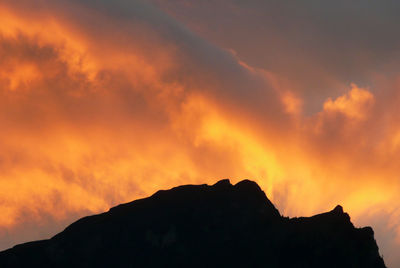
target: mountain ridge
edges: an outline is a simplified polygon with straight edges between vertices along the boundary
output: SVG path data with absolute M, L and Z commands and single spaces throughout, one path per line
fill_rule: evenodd
M 282 216 L 258 185 L 253 181 L 245 180 L 233 185 L 226 179 L 211 185 L 188 185 L 178 186 L 168 190 L 160 190 L 149 197 L 118 205 L 103 213 L 81 218 L 50 239 L 21 244 L 0 253 L 0 267 L 176 267 L 223 267 L 228 266 L 239 267 L 385 267 L 384 260 L 380 257 L 372 227 L 355 228 L 348 215 L 339 204 L 331 211 L 309 217 L 289 218 Z

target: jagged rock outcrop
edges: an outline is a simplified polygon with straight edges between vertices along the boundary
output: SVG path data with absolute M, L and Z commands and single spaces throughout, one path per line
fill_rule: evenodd
M 372 228 L 355 228 L 351 222 L 348 214 L 344 213 L 342 207 L 338 206 L 332 211 L 307 218 L 296 218 L 290 219 L 282 216 L 255 182 L 246 180 L 233 185 L 227 180 L 223 180 L 213 185 L 186 185 L 158 192 L 148 198 L 138 200 L 112 208 L 108 212 L 83 218 L 72 224 L 51 239 L 18 245 L 0 253 L 0 267 L 320 267 L 349 267 L 376 268 L 385 267 L 383 260 L 379 255 Z

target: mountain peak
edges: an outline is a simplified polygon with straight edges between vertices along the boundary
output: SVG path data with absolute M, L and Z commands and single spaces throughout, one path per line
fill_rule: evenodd
M 262 190 L 256 182 L 249 180 L 246 179 L 239 182 L 235 185 L 235 188 L 247 191 L 259 192 L 263 192 Z
M 219 181 L 212 186 L 214 187 L 231 187 L 232 185 L 229 179 L 223 179 Z
M 343 214 L 344 213 L 343 208 L 341 205 L 338 205 L 331 211 L 338 214 Z

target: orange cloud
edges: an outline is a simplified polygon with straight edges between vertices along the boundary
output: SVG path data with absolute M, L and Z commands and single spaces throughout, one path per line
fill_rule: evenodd
M 356 84 L 352 84 L 351 89 L 347 94 L 339 97 L 333 101 L 330 97 L 323 105 L 324 111 L 328 113 L 341 113 L 352 119 L 361 120 L 365 119 L 368 115 L 366 114 L 373 104 L 374 102 L 374 97 L 368 90 L 358 88 Z

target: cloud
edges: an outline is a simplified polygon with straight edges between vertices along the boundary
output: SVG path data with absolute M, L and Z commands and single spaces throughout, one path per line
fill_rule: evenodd
M 345 115 L 351 119 L 362 120 L 367 117 L 366 112 L 367 114 L 369 108 L 373 105 L 374 99 L 373 95 L 369 91 L 362 89 L 360 89 L 355 85 L 353 83 L 351 91 L 344 95 L 339 97 L 334 101 L 330 98 L 324 103 L 323 108 L 325 112 L 332 113 L 341 113 Z
M 158 6 L 187 25 L 194 31 L 222 47 L 235 50 L 241 59 L 249 64 L 281 75 L 291 82 L 291 88 L 305 97 L 305 110 L 308 114 L 317 112 L 322 101 L 329 97 L 342 95 L 344 87 L 353 82 L 363 87 L 373 83 L 374 73 L 388 73 L 399 68 L 399 36 L 395 33 L 399 22 L 397 13 L 400 8 L 398 1 L 388 1 L 384 3 L 359 1 L 350 2 L 342 0 L 328 3 L 310 0 L 298 2 L 270 0 L 266 1 L 252 0 L 244 2 L 230 0 L 198 2 L 192 1 L 167 1 L 151 0 Z

